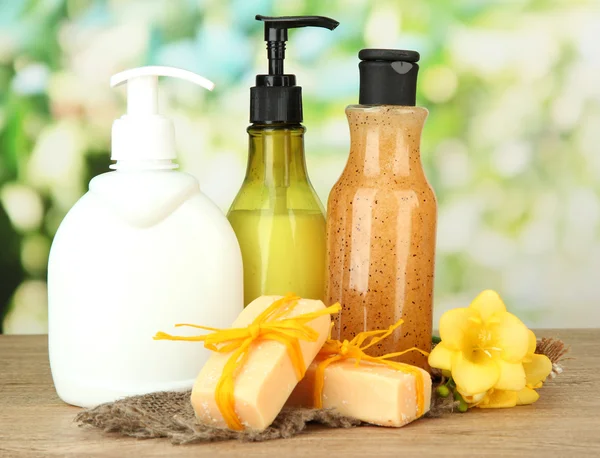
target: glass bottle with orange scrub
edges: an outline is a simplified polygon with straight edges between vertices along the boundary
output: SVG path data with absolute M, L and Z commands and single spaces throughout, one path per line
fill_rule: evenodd
M 246 305 L 261 295 L 282 295 L 292 292 L 304 298 L 323 300 L 325 283 L 325 221 L 324 210 L 308 178 L 304 153 L 304 134 L 306 130 L 302 123 L 302 94 L 294 75 L 284 74 L 283 66 L 288 29 L 309 26 L 333 29 L 339 24 L 332 19 L 314 16 L 273 18 L 257 16 L 257 20 L 264 21 L 269 63 L 269 74 L 256 76 L 256 86 L 251 89 L 250 126 L 247 131 L 249 135 L 249 154 L 246 178 L 228 213 L 228 218 L 236 234 L 241 248 L 244 267 L 244 301 Z
M 432 308 L 437 208 L 435 195 L 425 176 L 420 157 L 421 134 L 428 111 L 415 105 L 419 53 L 412 51 L 366 49 L 359 52 L 360 88 L 359 105 L 348 106 L 346 110 L 351 136 L 350 152 L 346 167 L 329 195 L 327 226 L 327 268 L 326 299 L 328 303 L 340 302 L 344 308 L 335 318 L 334 339 L 350 339 L 359 332 L 387 328 L 402 318 L 403 324 L 390 337 L 370 349 L 372 354 L 378 356 L 402 351 L 414 347 L 430 352 L 432 331 Z M 401 356 L 396 360 L 427 368 L 427 358 L 414 350 Z

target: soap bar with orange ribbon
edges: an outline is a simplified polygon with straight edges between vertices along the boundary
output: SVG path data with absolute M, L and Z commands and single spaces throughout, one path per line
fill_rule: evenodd
M 263 430 L 271 424 L 281 410 L 297 383 L 304 377 L 306 370 L 327 338 L 331 321 L 330 315 L 339 311 L 339 304 L 326 308 L 322 301 L 302 299 L 293 295 L 283 296 L 261 296 L 246 307 L 234 322 L 231 329 L 216 329 L 187 324 L 212 333 L 196 337 L 178 337 L 159 332 L 155 339 L 184 340 L 201 340 L 213 353 L 198 375 L 192 391 L 191 401 L 199 423 L 236 430 Z
M 371 357 L 365 352 L 371 346 L 390 335 L 401 321 L 386 330 L 365 332 L 359 334 L 351 341 L 328 340 L 308 369 L 304 378 L 295 388 L 286 405 L 292 407 L 321 408 L 333 408 L 343 415 L 355 418 L 371 424 L 392 427 L 400 427 L 424 415 L 430 409 L 432 381 L 429 373 L 418 367 L 394 361 L 394 358 L 404 352 L 376 357 Z

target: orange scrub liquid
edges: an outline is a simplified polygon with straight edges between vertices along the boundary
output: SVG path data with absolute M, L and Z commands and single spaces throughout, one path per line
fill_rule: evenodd
M 436 198 L 425 176 L 420 160 L 420 143 L 421 133 L 428 111 L 421 107 L 388 105 L 373 106 L 349 106 L 346 111 L 351 131 L 351 150 L 345 170 L 331 192 L 328 203 L 327 238 L 327 270 L 326 299 L 328 304 L 340 301 L 344 309 L 335 318 L 334 339 L 350 339 L 359 332 L 387 328 L 402 318 L 405 322 L 394 334 L 370 349 L 373 356 L 402 351 L 415 346 L 428 352 L 431 347 L 432 323 L 432 303 L 436 230 Z M 410 352 L 398 359 L 427 369 L 427 358 L 416 352 Z

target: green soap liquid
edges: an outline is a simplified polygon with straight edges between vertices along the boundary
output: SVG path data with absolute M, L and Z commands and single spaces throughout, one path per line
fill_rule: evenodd
M 244 267 L 244 301 L 246 305 L 261 295 L 284 295 L 291 292 L 305 298 L 322 300 L 324 296 L 326 247 L 325 238 L 325 219 L 321 211 L 295 210 L 291 209 L 275 213 L 271 210 L 231 210 L 228 216 L 230 222 L 237 236 L 241 248 Z

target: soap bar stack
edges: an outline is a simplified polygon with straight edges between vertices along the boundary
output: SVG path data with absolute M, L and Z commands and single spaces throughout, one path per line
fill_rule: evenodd
M 340 356 L 319 370 L 319 365 L 332 355 L 319 353 L 328 337 L 331 320 L 330 315 L 338 310 L 327 309 L 322 301 L 274 296 L 263 296 L 250 303 L 234 322 L 231 331 L 239 332 L 243 329 L 251 336 L 241 358 L 239 350 L 214 352 L 199 374 L 192 391 L 191 401 L 199 422 L 219 427 L 260 430 L 267 428 L 284 406 L 333 408 L 343 414 L 377 425 L 398 427 L 416 419 L 428 411 L 431 397 L 431 379 L 427 371 L 409 365 L 406 370 L 396 369 L 383 363 L 350 359 Z M 283 308 L 276 321 L 267 321 L 257 325 L 268 308 L 272 308 L 277 300 Z M 302 336 L 293 322 L 305 316 L 317 316 L 304 324 L 312 331 L 312 337 Z M 287 329 L 292 338 L 282 337 L 281 328 Z M 276 322 L 280 331 L 269 330 Z M 318 376 L 324 377 L 319 385 Z M 229 374 L 233 364 L 236 369 Z

